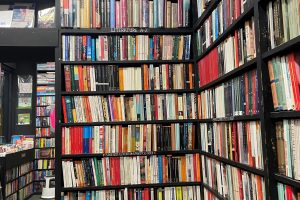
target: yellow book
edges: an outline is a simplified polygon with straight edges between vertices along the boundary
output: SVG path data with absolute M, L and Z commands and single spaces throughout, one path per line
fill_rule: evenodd
M 183 200 L 182 197 L 182 191 L 181 187 L 176 187 L 176 200 Z
M 182 157 L 181 160 L 181 169 L 182 175 L 181 173 L 182 178 L 182 182 L 186 182 L 186 157 Z
M 123 71 L 124 69 L 123 68 L 119 68 L 119 87 L 120 91 L 124 91 L 124 82 Z
M 158 200 L 163 200 L 163 195 L 162 190 L 159 189 L 158 192 Z

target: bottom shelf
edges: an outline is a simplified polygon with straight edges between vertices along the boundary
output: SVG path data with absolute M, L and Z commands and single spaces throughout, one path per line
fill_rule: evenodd
M 130 185 L 112 186 L 95 186 L 79 188 L 62 188 L 61 191 L 64 192 L 80 191 L 99 190 L 112 190 L 116 189 L 135 188 L 152 188 L 167 187 L 186 186 L 200 186 L 201 184 L 201 182 L 182 182 L 178 183 L 167 183 L 149 184 L 142 184 Z

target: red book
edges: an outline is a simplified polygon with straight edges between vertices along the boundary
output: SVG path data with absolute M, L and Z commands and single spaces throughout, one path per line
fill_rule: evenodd
M 65 98 L 66 97 L 62 96 L 62 104 L 63 110 L 64 122 L 67 123 L 68 122 L 67 117 L 67 112 L 66 114 L 67 110 L 66 112 L 66 105 Z
M 251 75 L 252 81 L 252 114 L 256 114 L 257 112 L 257 104 L 256 97 L 257 99 L 256 95 L 257 97 L 256 90 L 257 87 L 256 82 L 256 77 L 257 75 L 256 72 L 257 74 L 256 70 L 253 70 L 252 73 L 252 77 Z
M 252 155 L 252 151 L 251 138 L 250 127 L 250 123 L 246 123 L 247 140 L 248 152 L 248 161 L 250 166 L 253 167 L 255 166 L 255 159 Z
M 235 68 L 239 67 L 239 58 L 238 53 L 239 55 L 239 49 L 238 51 L 239 47 L 238 37 L 238 33 L 237 29 L 234 33 L 234 37 L 235 51 Z
M 241 170 L 238 169 L 237 171 L 239 184 L 237 185 L 239 185 L 239 189 L 240 199 L 244 199 L 243 196 L 243 184 L 242 179 Z
M 238 123 L 234 122 L 232 124 L 232 138 L 233 152 L 234 150 L 233 156 L 233 160 L 237 162 L 239 162 L 239 156 L 238 147 L 237 128 L 237 124 Z
M 122 145 L 123 147 L 122 140 L 122 126 L 120 125 L 118 129 L 119 132 L 118 137 L 119 135 L 118 140 L 119 140 L 118 143 L 119 147 L 118 145 L 118 152 L 122 152 Z
M 96 28 L 95 27 L 97 26 L 96 19 L 96 0 L 93 0 L 92 3 L 92 27 Z
M 150 200 L 150 196 L 149 192 L 150 194 L 149 188 L 145 188 L 143 192 L 143 196 L 144 194 L 143 199 L 144 200 Z
M 65 152 L 65 128 L 62 128 L 62 153 L 64 156 Z
M 66 65 L 67 66 L 64 66 L 65 83 L 65 88 L 67 92 L 70 92 L 71 90 L 71 81 L 70 70 L 70 66 Z
M 246 103 L 245 108 L 245 114 L 248 115 L 249 113 L 249 103 L 248 99 L 249 100 L 248 81 L 248 75 L 247 72 L 244 76 L 244 86 L 245 92 L 244 90 L 245 95 L 245 99 Z
M 79 85 L 79 89 L 78 87 L 79 91 L 84 91 L 83 82 L 83 77 L 84 79 L 83 74 L 82 66 L 80 65 L 77 66 L 78 71 L 78 75 Z
M 291 186 L 286 185 L 285 188 L 286 186 L 286 200 L 293 200 L 293 190 Z
M 299 66 L 300 62 L 296 62 L 295 55 L 296 54 L 292 53 L 288 55 L 289 69 L 291 78 L 292 88 L 294 96 L 295 106 L 295 110 L 300 110 L 300 93 L 299 89 L 300 73 L 300 68 Z
M 128 22 L 127 12 L 122 12 L 122 27 L 128 27 L 128 25 L 127 20 Z M 122 11 L 126 11 L 127 9 L 127 0 L 121 0 Z
M 170 89 L 169 80 L 170 82 L 169 77 L 169 64 L 164 65 L 166 66 L 166 70 L 165 68 L 166 72 L 166 78 L 165 76 L 166 84 L 166 89 Z

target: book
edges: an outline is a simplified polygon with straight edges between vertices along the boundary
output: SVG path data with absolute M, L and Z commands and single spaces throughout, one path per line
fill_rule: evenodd
M 259 121 L 252 121 L 248 122 L 226 122 L 204 123 L 200 123 L 201 143 L 202 151 L 203 151 L 237 162 L 251 166 L 256 168 L 263 169 L 264 161 L 263 157 L 262 146 L 261 129 Z
M 109 28 L 113 29 L 118 28 L 135 28 L 139 27 L 148 28 L 166 28 L 191 27 L 191 14 L 190 16 L 191 5 L 190 0 L 183 0 L 176 2 L 164 0 L 158 1 L 143 0 L 139 1 L 115 0 L 95 0 L 91 1 L 79 0 L 61 0 L 60 7 L 61 5 L 61 27 L 88 28 Z M 173 6 L 173 11 L 176 9 L 177 12 L 171 12 Z M 170 23 L 171 20 L 175 21 L 177 23 Z M 168 9 L 168 14 L 163 14 L 167 11 Z
M 300 62 L 300 56 L 299 52 L 294 52 L 287 55 L 288 56 L 275 57 L 268 61 L 268 67 L 271 87 L 274 110 L 276 111 L 289 110 L 300 110 L 300 92 L 299 87 L 300 81 L 299 76 L 300 78 L 300 70 L 299 66 Z
M 11 27 L 18 28 L 33 28 L 34 26 L 34 10 L 28 9 L 18 8 L 14 8 L 13 10 L 13 14 L 12 18 Z
M 273 1 L 268 2 L 267 6 L 268 34 L 268 48 L 269 50 L 274 48 L 300 35 L 300 28 L 299 30 L 300 25 L 299 10 L 299 5 L 297 0 L 293 0 L 289 1 L 285 0 L 277 0 L 273 2 Z
M 0 11 L 1 18 L 0 21 L 0 27 L 3 28 L 7 28 L 11 27 L 13 12 L 12 10 L 3 10 L 5 11 Z
M 299 197 L 300 193 L 295 189 L 291 186 L 283 184 L 278 182 L 277 185 L 277 187 L 278 199 L 285 200 L 291 199 L 291 200 L 295 199 L 299 199 Z
M 209 158 L 205 156 L 201 156 L 201 162 L 203 182 L 219 193 L 223 197 L 231 199 L 247 199 L 251 198 L 258 199 L 263 199 L 265 196 L 264 182 L 264 178 L 259 176 L 232 166 L 225 164 L 213 159 Z
M 299 120 L 295 119 L 296 120 L 285 120 L 277 122 L 276 122 L 275 126 L 276 130 L 276 146 L 277 152 L 276 150 L 278 169 L 278 173 L 289 177 L 298 180 L 300 180 L 300 175 L 299 171 L 300 167 L 299 150 L 300 138 L 298 134 L 297 133 L 298 130 L 300 125 Z
M 244 27 L 234 31 L 233 35 L 228 37 L 199 61 L 198 62 L 198 72 L 200 81 L 199 86 L 203 86 L 213 81 L 227 73 L 250 61 L 256 57 L 254 30 L 254 20 L 252 17 L 251 20 L 245 22 Z M 198 33 L 198 43 L 197 43 L 200 54 L 208 47 L 207 42 L 203 42 L 201 38 Z M 203 44 L 207 44 L 204 49 Z
M 104 157 L 100 159 L 92 158 L 77 160 L 76 161 L 70 160 L 62 160 L 63 172 L 63 182 L 65 188 L 72 187 L 103 186 L 128 185 L 132 185 L 144 183 L 145 184 L 184 182 L 200 182 L 200 162 L 195 162 L 200 160 L 199 154 L 187 154 L 183 156 L 177 156 L 153 155 L 148 157 L 146 156 L 120 157 Z M 182 161 L 186 163 L 186 166 L 182 165 Z M 77 177 L 86 177 L 84 178 L 75 178 Z
M 198 149 L 198 144 L 195 131 L 195 125 L 188 123 L 181 124 L 177 123 L 169 125 L 151 124 L 132 125 L 124 126 L 86 126 L 80 127 L 76 126 L 70 127 L 62 127 L 62 154 L 67 154 L 100 153 L 104 154 L 115 153 L 121 153 L 119 154 L 130 152 L 145 152 L 168 151 L 191 150 Z M 52 145 L 51 140 L 47 140 L 39 145 L 44 146 Z
M 38 11 L 38 28 L 55 28 L 55 7 L 51 7 L 49 8 L 48 8 L 41 10 Z
M 155 66 L 153 64 L 147 65 L 145 64 L 139 67 L 124 67 L 112 65 L 64 65 L 65 83 L 65 88 L 67 92 L 74 91 L 114 91 L 145 90 L 153 90 L 184 89 L 194 89 L 194 74 L 192 68 L 192 64 L 166 64 Z M 45 78 L 39 82 L 43 83 L 48 82 L 52 83 L 53 79 L 46 74 L 45 75 L 41 74 Z M 78 81 L 74 78 L 78 76 Z
M 63 61 L 122 61 L 129 60 L 127 61 L 136 60 L 189 60 L 191 51 L 191 35 L 132 35 L 112 36 L 102 35 L 96 36 L 84 35 L 82 36 L 62 35 L 62 57 Z
M 259 113 L 259 102 L 258 91 L 257 72 L 256 70 L 252 70 L 237 77 L 223 83 L 214 87 L 201 92 L 198 96 L 199 104 L 198 111 L 200 119 L 215 118 L 221 118 L 234 116 L 247 115 L 253 115 Z
M 196 119 L 197 115 L 197 109 L 196 94 L 192 93 L 175 94 L 171 94 L 144 94 L 129 96 L 122 95 L 118 96 L 111 95 L 105 96 L 63 96 L 62 99 L 64 122 L 67 123 L 94 122 L 123 121 L 133 121 L 156 120 L 188 119 Z

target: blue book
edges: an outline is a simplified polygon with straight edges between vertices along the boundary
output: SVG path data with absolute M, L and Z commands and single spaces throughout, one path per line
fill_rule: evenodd
M 219 20 L 218 19 L 219 15 L 219 11 L 217 9 L 216 11 L 215 24 L 215 28 L 216 40 L 218 38 L 219 32 Z
M 95 44 L 95 40 L 93 37 L 92 41 L 92 45 L 91 52 L 92 56 L 91 54 L 92 61 L 95 61 L 95 47 L 96 49 Z
M 66 111 L 67 115 L 67 119 L 68 123 L 72 123 L 73 122 L 72 109 L 71 97 L 69 96 L 65 96 L 64 99 L 65 97 Z
M 149 60 L 153 60 L 153 56 L 154 48 L 153 50 L 154 47 L 153 38 L 150 38 L 150 53 Z
M 92 40 L 91 36 L 87 36 L 87 60 L 91 60 L 92 56 Z
M 70 51 L 69 53 L 69 36 L 65 36 L 65 50 L 64 54 L 65 52 L 65 57 L 66 61 L 69 61 L 70 57 L 69 56 Z
M 176 136 L 175 134 L 176 140 L 176 150 L 180 150 L 180 128 L 179 124 L 175 124 L 175 132 Z
M 153 11 L 154 12 L 153 19 L 154 23 L 153 24 L 154 28 L 157 28 L 158 26 L 158 0 L 152 0 L 154 1 L 153 5 L 154 3 L 153 8 L 154 6 Z
M 115 0 L 110 0 L 110 28 L 115 28 Z
M 83 153 L 89 153 L 89 142 L 90 138 L 89 127 L 85 126 L 83 128 Z
M 86 194 L 86 200 L 91 200 L 91 196 L 90 191 L 87 191 Z
M 158 157 L 158 179 L 159 183 L 163 183 L 163 179 L 162 168 L 163 167 L 162 164 L 162 157 L 160 154 Z

